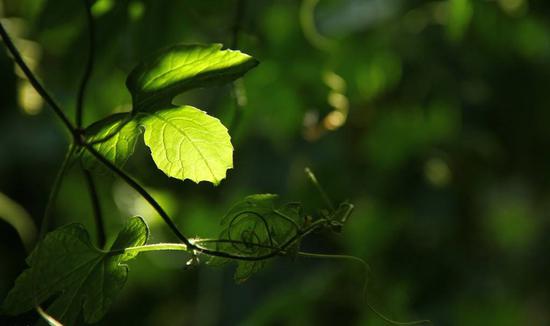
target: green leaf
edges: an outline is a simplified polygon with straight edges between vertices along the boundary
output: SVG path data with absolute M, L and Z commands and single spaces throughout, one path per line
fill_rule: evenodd
M 141 131 L 136 121 L 132 119 L 129 113 L 121 113 L 112 115 L 91 125 L 85 132 L 86 141 L 92 144 L 97 151 L 110 161 L 119 167 L 123 166 L 134 152 L 135 146 Z M 91 169 L 102 166 L 97 161 L 94 156 L 87 151 L 83 151 L 82 158 L 83 163 L 86 168 Z
M 140 123 L 145 129 L 144 137 L 146 145 L 151 149 L 153 159 L 159 169 L 169 176 L 183 180 L 189 179 L 197 183 L 201 181 L 208 181 L 217 185 L 226 175 L 226 171 L 233 167 L 233 149 L 228 131 L 219 120 L 210 116 L 203 111 L 190 106 L 185 106 L 162 110 L 152 113 L 142 113 Z
M 218 242 L 216 248 L 217 250 L 241 256 L 252 257 L 261 257 L 269 254 L 279 249 L 284 249 L 285 253 L 290 254 L 298 250 L 299 240 L 287 247 L 282 247 L 288 244 L 303 226 L 304 220 L 300 204 L 290 203 L 277 207 L 276 203 L 278 196 L 273 194 L 255 194 L 247 197 L 233 206 L 222 220 L 224 228 L 219 237 L 222 240 L 237 241 L 235 242 Z M 234 278 L 239 283 L 246 281 L 249 277 L 263 268 L 267 260 L 248 261 L 238 260 Z M 229 263 L 232 259 L 216 258 L 211 260 L 211 264 Z
M 258 64 L 257 60 L 250 56 L 239 51 L 229 50 L 221 50 L 222 44 L 198 45 L 190 45 L 178 44 L 161 51 L 151 58 L 138 65 L 130 74 L 126 82 L 127 87 L 132 95 L 134 110 L 142 111 L 156 105 L 164 106 L 170 104 L 175 96 L 189 89 L 219 85 L 232 81 L 240 77 Z
M 84 320 L 89 323 L 95 323 L 103 317 L 124 285 L 127 277 L 128 267 L 122 263 L 135 257 L 135 253 L 124 253 L 121 249 L 145 244 L 149 235 L 148 227 L 141 217 L 131 217 L 115 241 L 111 249 L 116 251 L 111 253 L 98 249 L 91 243 L 89 235 L 81 224 L 70 224 L 49 233 L 27 258 L 28 268 L 17 279 L 14 287 L 9 293 L 2 306 L 2 312 L 12 315 L 16 315 L 28 311 L 54 297 L 56 298 L 49 306 L 47 310 L 50 315 L 66 325 L 74 325 L 81 311 L 83 311 Z

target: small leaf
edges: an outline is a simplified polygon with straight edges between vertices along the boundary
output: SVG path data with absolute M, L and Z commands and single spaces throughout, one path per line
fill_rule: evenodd
M 189 89 L 219 85 L 232 81 L 240 77 L 258 64 L 257 60 L 250 56 L 239 51 L 229 50 L 221 50 L 222 44 L 198 45 L 190 45 L 178 44 L 161 51 L 153 57 L 139 64 L 130 74 L 126 82 L 127 87 L 132 95 L 134 110 L 142 111 L 154 105 L 169 105 L 175 96 Z
M 92 145 L 101 154 L 110 161 L 121 168 L 127 161 L 134 151 L 137 140 L 141 132 L 136 121 L 132 119 L 129 113 L 118 113 L 110 116 L 93 124 L 85 130 L 86 141 Z M 92 155 L 87 151 L 83 151 L 82 158 L 83 163 L 86 168 L 91 169 L 96 168 L 101 166 Z
M 201 181 L 209 181 L 216 185 L 226 176 L 226 171 L 233 167 L 233 149 L 228 131 L 219 120 L 210 116 L 203 111 L 190 106 L 184 106 L 162 110 L 152 113 L 141 113 L 143 117 L 140 122 L 145 129 L 144 137 L 146 145 L 151 149 L 153 159 L 159 169 L 169 176 L 183 180 L 189 179 L 197 183 Z
M 92 244 L 88 233 L 81 224 L 71 224 L 60 228 L 48 234 L 37 246 L 27 259 L 29 267 L 17 279 L 14 287 L 9 293 L 2 306 L 2 312 L 15 315 L 28 311 L 54 297 L 56 298 L 47 309 L 48 314 L 66 325 L 74 325 L 81 311 L 83 311 L 84 320 L 89 323 L 95 323 L 103 317 L 124 285 L 127 277 L 128 267 L 122 263 L 135 257 L 135 254 L 114 251 L 110 253 L 98 249 Z M 141 217 L 131 217 L 110 249 L 114 250 L 146 244 L 149 232 L 147 226 Z
M 299 238 L 295 243 L 291 243 L 303 224 L 304 220 L 300 205 L 292 203 L 277 207 L 276 202 L 278 196 L 273 194 L 255 194 L 247 197 L 233 206 L 222 220 L 222 225 L 225 226 L 219 237 L 220 240 L 230 240 L 217 243 L 217 250 L 240 256 L 253 257 L 262 257 L 282 249 L 285 253 L 290 254 L 298 250 L 299 244 Z M 239 283 L 246 281 L 249 277 L 263 268 L 267 260 L 246 261 L 238 259 L 234 279 Z M 211 260 L 211 264 L 220 264 L 230 262 L 232 259 L 215 258 Z

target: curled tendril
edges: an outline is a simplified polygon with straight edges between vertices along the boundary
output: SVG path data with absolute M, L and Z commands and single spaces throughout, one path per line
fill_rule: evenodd
M 230 220 L 228 228 L 227 233 L 229 240 L 233 240 L 234 238 L 232 232 L 237 223 L 244 223 L 243 219 L 246 219 L 246 217 L 251 217 L 259 219 L 262 223 L 269 241 L 269 245 L 273 248 L 273 239 L 269 227 L 269 225 L 265 217 L 258 213 L 253 211 L 244 211 L 237 214 Z M 246 230 L 241 231 L 241 234 L 236 238 L 241 238 L 245 244 L 244 249 L 243 247 L 239 247 L 236 243 L 232 243 L 232 246 L 237 250 L 247 254 L 253 254 L 257 252 L 252 246 L 246 244 L 246 243 L 250 244 L 254 242 L 246 240 L 250 240 L 254 239 L 258 241 L 255 243 L 262 243 L 260 236 L 255 232 L 256 224 L 255 224 Z

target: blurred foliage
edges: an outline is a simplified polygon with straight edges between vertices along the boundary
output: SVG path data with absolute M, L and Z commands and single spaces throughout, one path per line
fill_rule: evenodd
M 357 207 L 341 235 L 318 234 L 301 245 L 304 250 L 353 254 L 368 260 L 373 270 L 368 299 L 379 309 L 397 319 L 431 318 L 437 325 L 550 325 L 549 260 L 544 257 L 550 246 L 550 168 L 550 100 L 546 88 L 550 81 L 550 3 L 539 0 L 470 0 L 412 1 L 396 0 L 244 1 L 236 47 L 260 60 L 260 65 L 248 74 L 236 88 L 241 110 L 237 115 L 231 86 L 187 92 L 176 100 L 203 108 L 230 126 L 235 149 L 235 167 L 219 187 L 165 178 L 155 167 L 141 140 L 126 169 L 148 187 L 188 236 L 213 237 L 220 233 L 219 221 L 231 204 L 252 193 L 281 193 L 285 199 L 304 198 L 305 211 L 322 206 L 322 200 L 308 184 L 302 169 L 309 164 L 334 200 L 350 199 Z M 277 260 L 241 286 L 233 283 L 232 268 L 184 270 L 185 256 L 176 253 L 144 254 L 130 264 L 132 273 L 122 294 L 101 324 L 162 325 L 384 325 L 359 301 L 361 274 L 352 264 L 318 260 Z M 172 43 L 232 43 L 237 1 L 96 0 L 93 9 L 97 27 L 97 63 L 86 100 L 85 124 L 114 113 L 127 110 L 132 100 L 124 85 L 126 75 L 139 60 Z M 39 222 L 67 141 L 61 126 L 17 71 L 5 51 L 0 51 L 0 192 Z M 82 1 L 62 0 L 4 0 L 0 2 L 0 16 L 28 62 L 71 116 L 75 107 L 76 89 L 85 61 L 88 38 Z M 112 240 L 128 216 L 140 213 L 151 226 L 151 242 L 175 241 L 161 221 L 133 191 L 109 174 L 98 180 L 108 236 Z M 89 199 L 80 170 L 74 166 L 64 181 L 55 212 L 56 225 L 77 221 L 94 231 Z M 2 220 L 0 224 L 0 297 L 3 298 L 24 266 L 25 250 L 16 230 Z M 0 324 L 22 324 L 37 317 L 31 314 L 14 319 L 0 318 Z M 329 46 L 320 46 L 311 37 L 328 41 Z

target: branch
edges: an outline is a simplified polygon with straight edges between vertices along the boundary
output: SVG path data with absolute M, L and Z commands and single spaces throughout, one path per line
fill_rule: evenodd
M 432 324 L 431 320 L 418 320 L 407 322 L 403 322 L 394 320 L 389 318 L 377 310 L 367 299 L 367 293 L 369 276 L 372 275 L 371 269 L 367 262 L 361 258 L 354 256 L 349 255 L 329 254 L 312 253 L 308 252 L 299 251 L 296 256 L 307 258 L 326 259 L 345 260 L 353 262 L 359 263 L 364 271 L 364 282 L 363 286 L 362 297 L 369 310 L 370 310 L 380 318 L 386 322 L 393 325 L 408 326 L 424 324 Z
M 106 240 L 106 235 L 105 228 L 102 215 L 100 203 L 94 180 L 92 175 L 89 170 L 82 167 L 82 169 L 86 182 L 92 205 L 98 240 L 98 245 L 101 249 L 105 246 Z
M 327 205 L 333 212 L 335 209 L 334 205 L 330 199 L 330 198 L 322 186 L 321 186 L 316 177 L 313 173 L 310 168 L 306 167 L 305 170 L 306 175 L 310 180 L 312 183 L 316 188 Z
M 236 48 L 238 44 L 238 37 L 240 30 L 242 26 L 242 21 L 244 14 L 245 8 L 245 4 L 246 6 L 245 0 L 236 0 L 237 2 L 235 11 L 233 24 L 232 29 L 232 38 L 230 44 L 231 48 Z
M 18 66 L 19 66 L 31 84 L 34 88 L 45 101 L 54 111 L 56 115 L 60 118 L 71 134 L 77 140 L 78 135 L 76 132 L 74 127 L 62 110 L 48 93 L 35 76 L 23 60 L 21 55 L 15 46 L 10 37 L 4 28 L 1 22 L 0 25 L 0 34 L 7 48 L 13 57 Z
M 82 128 L 83 112 L 83 106 L 85 91 L 93 69 L 94 64 L 95 42 L 95 33 L 94 22 L 93 17 L 91 11 L 91 6 L 88 0 L 83 0 L 84 5 L 86 9 L 86 15 L 88 26 L 88 35 L 89 41 L 87 62 L 85 68 L 78 91 L 76 109 L 76 124 L 78 128 Z

